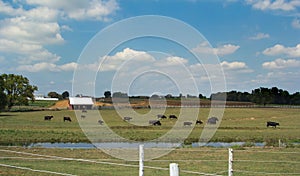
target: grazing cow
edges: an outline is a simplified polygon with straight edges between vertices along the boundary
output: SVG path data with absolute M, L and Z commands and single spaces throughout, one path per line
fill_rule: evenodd
M 159 120 L 149 120 L 149 124 L 152 125 Z
M 69 117 L 65 117 L 67 116 L 63 117 L 63 120 L 64 122 L 67 121 L 71 122 L 71 118 Z
M 81 115 L 81 118 L 85 118 L 86 116 L 85 115 Z
M 54 117 L 51 115 L 52 116 L 47 115 L 48 116 L 44 116 L 44 120 L 50 120 Z
M 159 114 L 158 116 L 157 114 L 157 118 L 164 119 L 168 118 L 164 115 Z
M 124 117 L 123 120 L 125 121 L 129 121 L 133 118 L 131 117 Z
M 161 126 L 161 122 L 158 120 L 152 124 L 155 126 Z
M 101 120 L 98 120 L 98 123 L 101 125 L 105 122 Z
M 171 115 L 170 114 L 169 119 L 178 119 L 176 115 Z
M 196 120 L 196 125 L 199 124 L 199 125 L 204 123 L 200 120 Z
M 184 122 L 183 125 L 186 126 L 191 126 L 192 124 L 192 122 Z
M 208 119 L 207 123 L 210 124 L 216 124 L 218 120 L 218 118 L 216 117 L 212 117 Z
M 84 109 L 83 108 L 82 113 L 87 113 L 87 111 L 88 110 Z
M 271 126 L 276 128 L 276 126 L 280 126 L 278 122 L 274 122 L 268 121 L 267 123 L 267 127 Z

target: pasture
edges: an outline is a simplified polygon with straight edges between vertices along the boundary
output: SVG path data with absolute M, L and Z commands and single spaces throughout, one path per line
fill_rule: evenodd
M 58 174 L 83 175 L 138 175 L 138 161 L 126 161 L 114 158 L 97 149 L 77 149 L 9 147 L 6 145 L 21 145 L 39 142 L 90 142 L 81 130 L 80 125 L 91 125 L 91 129 L 104 126 L 98 123 L 98 113 L 100 113 L 103 121 L 112 131 L 125 138 L 138 141 L 147 141 L 165 134 L 179 121 L 175 119 L 161 119 L 162 126 L 152 126 L 148 124 L 144 126 L 133 125 L 140 120 L 134 117 L 128 122 L 114 110 L 90 110 L 86 113 L 84 119 L 80 117 L 82 111 L 72 111 L 68 110 L 54 111 L 10 112 L 0 113 L 0 155 L 0 175 L 54 175 Z M 234 146 L 234 165 L 235 175 L 266 175 L 266 173 L 277 173 L 271 175 L 283 175 L 292 174 L 296 175 L 300 173 L 300 148 L 291 144 L 300 141 L 300 131 L 299 127 L 300 121 L 300 109 L 262 108 L 227 108 L 217 131 L 211 141 L 227 142 L 238 141 L 247 142 L 245 146 Z M 198 117 L 204 124 L 192 126 L 184 126 L 180 122 L 177 130 L 190 128 L 192 132 L 186 140 L 183 148 L 178 148 L 166 155 L 149 161 L 145 161 L 145 175 L 155 175 L 159 176 L 168 175 L 168 165 L 172 162 L 179 163 L 181 176 L 194 175 L 204 175 L 200 173 L 207 173 L 219 175 L 227 175 L 228 152 L 226 148 L 212 148 L 208 147 L 192 148 L 189 144 L 198 140 L 208 117 L 209 108 L 201 108 Z M 147 109 L 136 109 L 135 111 L 148 121 L 156 118 L 156 112 L 151 112 Z M 180 108 L 168 108 L 164 114 L 168 116 L 174 114 L 178 116 L 180 112 Z M 281 124 L 276 128 L 266 127 L 266 121 L 275 121 Z M 253 147 L 252 142 L 265 142 L 267 147 Z M 279 139 L 287 144 L 287 148 L 277 148 Z M 43 120 L 46 115 L 55 116 L 50 120 Z M 73 122 L 63 121 L 65 116 L 70 117 Z M 107 140 L 107 138 L 101 138 L 100 140 Z M 153 114 L 147 117 L 147 113 Z M 79 116 L 77 120 L 75 113 Z
M 300 109 L 264 108 L 226 108 L 223 118 L 217 131 L 210 141 L 227 142 L 265 142 L 270 145 L 277 144 L 279 138 L 285 142 L 300 142 L 300 130 L 299 126 L 300 122 Z M 25 144 L 39 142 L 88 142 L 88 140 L 82 131 L 79 125 L 74 111 L 65 110 L 59 111 L 44 111 L 22 112 L 6 112 L 0 113 L 0 144 L 4 145 L 11 144 Z M 92 110 L 85 114 L 86 118 L 81 118 L 78 114 L 80 122 L 86 122 L 91 123 L 93 127 L 98 128 L 98 112 L 100 113 L 105 124 L 117 134 L 127 139 L 138 141 L 145 141 L 154 139 L 168 132 L 176 123 L 177 119 L 161 119 L 162 126 L 149 126 L 148 120 L 158 119 L 153 111 L 151 116 L 143 116 L 147 122 L 144 126 L 134 125 L 139 119 L 133 118 L 130 122 L 124 121 L 122 117 L 114 110 Z M 188 144 L 192 142 L 198 141 L 205 124 L 197 125 L 194 127 L 185 127 L 180 123 L 178 126 L 184 129 L 193 129 L 185 143 Z M 209 108 L 201 108 L 198 118 L 205 123 L 208 117 Z M 180 108 L 168 108 L 165 113 L 167 116 L 171 114 L 179 115 Z M 271 127 L 266 127 L 266 121 L 275 121 L 281 124 L 275 129 Z M 135 109 L 138 114 L 144 115 L 148 113 L 150 109 Z M 52 115 L 55 117 L 49 121 L 45 121 L 43 117 L 47 115 Z M 64 116 L 70 117 L 73 122 L 63 121 Z M 76 111 L 79 115 L 82 112 Z
M 60 175 L 58 173 L 68 175 L 92 175 L 115 176 L 127 176 L 138 175 L 138 161 L 126 161 L 113 158 L 107 155 L 100 150 L 94 149 L 64 149 L 52 148 L 48 149 L 42 148 L 3 147 L 0 147 L 0 175 L 22 175 L 27 176 L 36 175 L 40 176 L 49 175 Z M 169 175 L 168 167 L 171 162 L 179 163 L 181 176 L 206 175 L 203 173 L 215 175 L 227 175 L 228 151 L 223 148 L 181 148 L 173 151 L 167 155 L 150 161 L 145 161 L 144 174 L 147 175 L 164 176 Z M 300 148 L 244 148 L 240 150 L 234 150 L 234 175 L 245 176 L 253 175 L 258 176 L 268 175 L 269 172 L 272 175 L 282 176 L 291 174 L 296 175 L 300 173 Z M 57 172 L 51 174 L 49 172 Z

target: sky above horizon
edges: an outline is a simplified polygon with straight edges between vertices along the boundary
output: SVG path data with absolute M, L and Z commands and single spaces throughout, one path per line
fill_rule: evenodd
M 207 96 L 216 91 L 221 91 L 225 89 L 213 89 L 210 81 L 222 82 L 216 70 L 222 70 L 225 76 L 226 90 L 249 91 L 259 87 L 276 87 L 286 90 L 292 93 L 300 91 L 299 77 L 300 76 L 300 0 L 247 0 L 243 1 L 235 0 L 177 0 L 173 1 L 165 0 L 142 1 L 136 0 L 121 1 L 115 0 L 92 0 L 88 1 L 76 0 L 69 1 L 53 0 L 0 0 L 0 74 L 5 73 L 21 74 L 27 77 L 32 85 L 36 85 L 40 89 L 35 93 L 45 95 L 52 90 L 59 93 L 67 91 L 74 95 L 81 92 L 72 91 L 74 85 L 88 84 L 90 83 L 76 83 L 73 79 L 75 69 L 84 68 L 87 72 L 93 70 L 96 75 L 94 82 L 88 86 L 94 86 L 96 96 L 102 96 L 105 90 L 123 91 L 132 95 L 166 94 L 170 93 L 176 95 L 183 93 L 195 94 L 197 91 Z M 88 45 L 103 30 L 125 19 L 145 15 L 155 15 L 172 18 L 186 24 L 199 32 L 204 40 L 186 49 L 178 43 L 159 38 L 151 37 L 138 38 L 123 43 L 113 48 L 110 53 L 99 54 L 94 62 L 79 66 L 79 58 L 83 56 Z M 199 62 L 192 53 L 210 54 L 217 54 L 219 63 L 211 63 Z M 192 77 L 198 91 L 188 89 L 192 86 L 188 80 Z M 182 40 L 189 37 L 190 33 L 184 31 L 184 35 L 176 37 Z M 131 28 L 135 30 L 142 28 L 143 22 Z M 180 29 L 175 27 L 169 29 L 171 33 Z M 118 34 L 129 32 L 121 29 Z M 96 44 L 100 45 L 109 45 L 105 42 Z M 82 90 L 84 94 L 91 94 Z M 155 29 L 157 24 L 153 23 Z

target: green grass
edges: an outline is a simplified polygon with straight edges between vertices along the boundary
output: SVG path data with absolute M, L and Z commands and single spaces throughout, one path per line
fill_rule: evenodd
M 7 148 L 0 147 L 0 164 L 5 164 L 9 165 L 25 167 L 39 170 L 43 170 L 79 175 L 127 176 L 138 175 L 138 161 L 127 161 L 116 159 L 104 153 L 100 150 L 94 149 L 56 149 L 34 148 L 23 148 L 19 147 Z M 145 162 L 144 174 L 149 175 L 164 176 L 169 174 L 168 170 L 151 169 L 148 166 L 167 169 L 170 163 L 174 162 L 179 164 L 181 176 L 198 175 L 186 172 L 189 171 L 203 173 L 216 173 L 222 175 L 227 175 L 228 152 L 227 149 L 213 148 L 182 148 L 171 151 L 169 154 L 156 159 Z M 285 173 L 294 174 L 300 173 L 299 160 L 300 162 L 299 148 L 246 148 L 243 150 L 234 150 L 234 162 L 233 169 L 235 170 L 234 175 L 244 176 L 249 175 L 263 176 L 266 173 L 283 173 L 275 175 L 285 175 Z M 0 175 L 50 175 L 42 173 L 6 167 L 0 166 Z M 59 156 L 59 157 L 88 160 L 93 162 L 70 160 L 60 160 L 42 156 L 42 155 Z M 127 164 L 132 166 L 120 166 L 112 165 L 111 163 Z M 41 156 L 32 156 L 24 154 L 29 153 L 39 154 Z M 7 152 L 6 150 L 22 152 L 26 153 L 15 153 Z M 97 162 L 106 162 L 104 163 L 95 163 Z
M 227 108 L 225 112 L 219 128 L 211 140 L 216 141 L 231 142 L 235 141 L 254 142 L 266 142 L 270 145 L 277 145 L 279 138 L 284 142 L 300 142 L 300 130 L 299 126 L 300 122 L 300 109 L 266 108 Z M 88 140 L 82 131 L 77 121 L 74 111 L 63 110 L 61 111 L 45 111 L 23 112 L 6 112 L 0 114 L 0 144 L 11 144 L 39 142 L 88 142 Z M 167 133 L 176 124 L 176 120 L 165 119 L 161 120 L 163 126 L 147 126 L 148 119 L 156 119 L 154 111 L 151 115 L 147 115 L 150 109 L 136 109 L 136 113 L 144 116 L 132 119 L 132 124 L 143 120 L 146 122 L 145 126 L 134 125 L 123 121 L 119 114 L 114 110 L 89 111 L 86 115 L 85 119 L 78 119 L 82 124 L 91 125 L 87 128 L 92 132 L 100 128 L 97 122 L 99 118 L 98 113 L 99 112 L 107 125 L 118 135 L 130 140 L 137 141 L 146 141 L 155 139 Z M 195 127 L 185 142 L 189 143 L 198 141 L 203 130 L 204 124 Z M 201 108 L 198 118 L 205 122 L 208 118 L 209 108 Z M 165 113 L 167 115 L 174 114 L 179 115 L 180 108 L 168 108 Z M 276 128 L 266 127 L 266 121 L 276 121 L 280 123 L 280 126 Z M 183 127 L 180 121 L 179 127 L 175 128 L 179 134 L 185 130 L 193 129 L 190 127 Z M 179 136 L 175 135 L 170 137 L 170 141 L 184 140 Z M 51 121 L 44 121 L 44 115 L 55 115 Z M 70 116 L 73 122 L 63 122 L 63 116 Z M 82 111 L 77 111 L 79 117 Z M 99 141 L 103 140 L 100 137 Z M 121 112 L 126 114 L 127 112 Z

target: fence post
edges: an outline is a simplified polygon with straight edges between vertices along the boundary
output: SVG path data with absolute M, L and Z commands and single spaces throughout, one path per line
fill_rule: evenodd
M 170 176 L 179 176 L 179 168 L 177 163 L 170 163 L 169 168 L 170 166 Z
M 139 176 L 144 176 L 144 167 L 143 169 L 144 165 L 144 145 L 139 145 Z
M 228 176 L 233 176 L 233 149 L 231 148 L 228 149 L 229 154 L 228 165 Z

